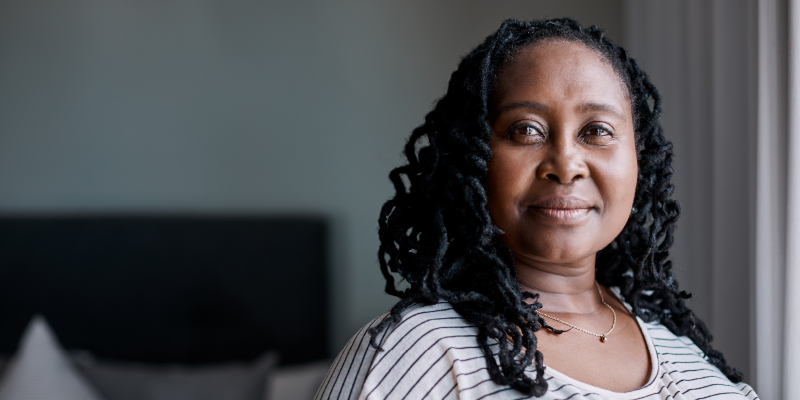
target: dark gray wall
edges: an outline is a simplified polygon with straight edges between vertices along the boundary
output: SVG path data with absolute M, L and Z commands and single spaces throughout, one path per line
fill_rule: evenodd
M 757 98 L 756 79 L 756 2 L 748 0 L 705 1 L 691 0 L 662 1 L 626 0 L 626 39 L 630 51 L 658 87 L 663 100 L 662 124 L 666 137 L 674 143 L 675 196 L 681 203 L 682 212 L 675 235 L 675 243 L 672 255 L 674 273 L 682 288 L 696 295 L 688 304 L 706 324 L 714 336 L 713 347 L 723 352 L 729 363 L 743 371 L 748 382 L 754 382 L 754 324 L 755 200 Z
M 380 205 L 393 193 L 386 174 L 399 163 L 402 143 L 441 94 L 459 59 L 508 17 L 524 18 L 574 16 L 584 23 L 603 25 L 614 39 L 622 36 L 621 1 L 358 1 L 336 2 L 315 1 L 271 2 L 206 0 L 190 1 L 42 1 L 4 0 L 0 8 L 0 212 L 33 214 L 73 212 L 174 213 L 276 213 L 311 212 L 328 216 L 333 222 L 332 282 L 333 348 L 338 348 L 362 324 L 387 309 L 395 300 L 385 295 L 376 260 L 376 223 Z

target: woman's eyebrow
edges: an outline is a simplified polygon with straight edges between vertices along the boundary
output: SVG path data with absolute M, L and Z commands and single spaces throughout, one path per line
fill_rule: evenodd
M 514 109 L 524 108 L 529 109 L 536 111 L 546 111 L 550 108 L 544 104 L 538 102 L 532 101 L 521 101 L 504 105 L 498 108 L 496 112 L 497 115 L 501 114 L 506 111 Z
M 622 112 L 612 105 L 603 103 L 585 103 L 578 108 L 582 112 L 592 112 L 590 111 L 599 112 L 605 112 L 613 115 L 623 120 L 627 119 Z
M 616 107 L 610 104 L 604 103 L 584 103 L 578 107 L 578 110 L 583 113 L 590 112 L 605 112 L 613 115 L 623 120 L 626 119 L 623 113 Z M 499 115 L 510 110 L 523 108 L 535 111 L 548 111 L 550 108 L 545 104 L 533 101 L 521 101 L 519 102 L 515 102 L 504 105 L 498 108 L 495 115 Z

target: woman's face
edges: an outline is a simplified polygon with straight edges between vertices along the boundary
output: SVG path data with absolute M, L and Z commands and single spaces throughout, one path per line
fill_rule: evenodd
M 627 89 L 613 68 L 600 54 L 581 43 L 572 41 L 544 41 L 521 50 L 502 70 L 493 100 L 492 138 L 489 144 L 493 155 L 489 164 L 487 181 L 488 209 L 494 223 L 503 231 L 502 240 L 513 252 L 517 262 L 558 265 L 583 265 L 594 260 L 596 253 L 610 243 L 622 230 L 630 215 L 635 193 L 638 171 L 632 115 Z

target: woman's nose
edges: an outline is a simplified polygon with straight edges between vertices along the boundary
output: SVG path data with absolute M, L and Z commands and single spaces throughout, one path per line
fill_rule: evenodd
M 580 179 L 588 178 L 589 174 L 589 170 L 584 158 L 584 153 L 575 141 L 567 138 L 553 138 L 546 146 L 544 158 L 538 167 L 537 176 L 542 179 L 552 180 L 561 184 L 568 184 Z

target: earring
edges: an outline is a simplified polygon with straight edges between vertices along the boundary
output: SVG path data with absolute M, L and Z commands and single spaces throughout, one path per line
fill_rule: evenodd
M 638 210 L 634 207 L 632 207 L 631 211 L 631 215 L 637 214 L 636 213 Z

